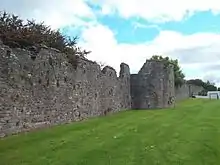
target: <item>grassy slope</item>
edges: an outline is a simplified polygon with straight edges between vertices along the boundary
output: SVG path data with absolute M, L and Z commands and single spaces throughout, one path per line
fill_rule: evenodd
M 3 165 L 111 165 L 166 165 L 220 165 L 220 101 L 198 100 L 187 100 L 178 105 L 175 109 L 152 111 L 135 111 L 123 112 L 107 117 L 92 119 L 82 123 L 76 123 L 68 125 L 56 127 L 37 132 L 29 133 L 25 135 L 13 136 L 0 140 L 0 164 Z

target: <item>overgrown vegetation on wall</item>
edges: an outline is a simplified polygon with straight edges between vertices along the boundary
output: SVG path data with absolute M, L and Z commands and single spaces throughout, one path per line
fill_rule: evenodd
M 21 19 L 17 16 L 13 14 L 10 14 L 6 12 L 1 12 L 0 10 L 0 38 L 4 44 L 9 46 L 13 48 L 20 48 L 29 49 L 30 47 L 42 45 L 53 48 L 55 48 L 64 53 L 66 53 L 71 60 L 75 59 L 75 56 L 83 56 L 89 53 L 88 51 L 82 50 L 78 47 L 77 46 L 77 37 L 69 38 L 71 37 L 65 36 L 58 30 L 53 30 L 48 26 L 45 25 L 44 22 L 36 23 L 35 20 L 29 20 L 25 21 Z
M 187 83 L 190 84 L 191 84 L 203 87 L 205 89 L 200 92 L 199 91 L 199 95 L 200 95 L 204 96 L 207 95 L 208 90 L 209 91 L 215 91 L 219 89 L 215 86 L 215 84 L 210 82 L 210 81 L 205 82 L 200 79 L 191 79 L 193 80 L 188 80 Z
M 164 57 L 156 55 L 154 55 L 151 57 L 151 61 L 152 60 L 164 61 L 167 65 L 172 64 L 174 68 L 174 74 L 175 82 L 175 86 L 178 87 L 182 86 L 184 84 L 185 80 L 184 81 L 185 76 L 182 72 L 181 67 L 180 67 L 177 59 L 175 60 L 171 59 L 168 57 Z

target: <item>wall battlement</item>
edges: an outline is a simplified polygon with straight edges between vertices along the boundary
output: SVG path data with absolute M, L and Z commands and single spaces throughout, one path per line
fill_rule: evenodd
M 65 55 L 56 50 L 47 48 L 41 48 L 36 57 L 32 59 L 32 55 L 30 51 L 19 49 L 12 49 L 0 43 L 0 136 L 4 136 L 16 133 L 59 124 L 83 120 L 90 117 L 100 116 L 104 116 L 110 113 L 131 109 L 139 109 L 162 108 L 170 107 L 175 103 L 170 99 L 175 96 L 173 68 L 157 61 L 147 60 L 141 69 L 137 74 L 130 74 L 130 67 L 126 64 L 121 62 L 119 75 L 118 78 L 115 69 L 107 66 L 102 69 L 97 63 L 83 58 L 77 58 L 77 67 L 73 67 L 68 61 Z

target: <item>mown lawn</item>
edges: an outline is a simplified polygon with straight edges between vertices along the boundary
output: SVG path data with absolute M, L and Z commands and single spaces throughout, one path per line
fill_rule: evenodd
M 216 100 L 188 100 L 178 104 L 175 109 L 144 111 L 132 111 L 122 112 L 106 117 L 92 119 L 84 122 L 65 125 L 21 135 L 8 137 L 0 140 L 0 165 L 220 165 L 220 101 Z

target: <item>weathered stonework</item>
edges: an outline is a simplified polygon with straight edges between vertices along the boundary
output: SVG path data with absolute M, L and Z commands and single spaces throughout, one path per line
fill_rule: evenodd
M 147 60 L 146 62 L 138 73 L 139 74 L 135 74 L 131 75 L 131 86 L 132 108 L 135 109 L 145 109 L 160 108 L 164 108 L 172 106 L 174 103 L 175 94 L 174 87 L 174 76 L 173 67 L 171 66 L 166 66 L 166 64 L 162 62 L 151 60 Z
M 198 86 L 191 84 L 185 84 L 187 83 L 184 84 L 180 87 L 175 88 L 175 92 L 176 100 L 183 100 L 188 98 L 192 96 L 193 95 L 198 95 L 198 93 L 202 91 L 203 89 L 204 91 L 204 88 L 200 86 Z
M 25 50 L 17 49 L 11 49 L 7 46 L 1 45 L 0 50 L 0 135 L 3 136 L 9 134 L 33 129 L 35 128 L 82 120 L 89 117 L 105 115 L 109 113 L 131 108 L 130 91 L 130 67 L 122 62 L 120 76 L 117 78 L 116 71 L 110 67 L 105 67 L 102 71 L 97 63 L 85 59 L 77 58 L 78 64 L 76 69 L 69 63 L 64 55 L 56 51 L 47 49 L 41 49 L 35 59 L 31 58 L 31 53 Z
M 173 68 L 161 62 L 148 60 L 144 65 L 137 75 L 130 75 L 130 70 L 128 64 L 121 63 L 119 77 L 117 77 L 116 71 L 112 68 L 107 66 L 102 69 L 97 63 L 83 58 L 77 58 L 77 65 L 73 65 L 67 60 L 66 56 L 57 50 L 44 47 L 30 51 L 19 49 L 12 49 L 0 43 L 0 136 L 10 135 L 11 134 L 59 124 L 83 120 L 90 117 L 98 116 L 102 116 L 119 111 L 133 108 L 136 109 L 162 108 L 173 106 L 172 98 L 174 95 L 174 81 Z

